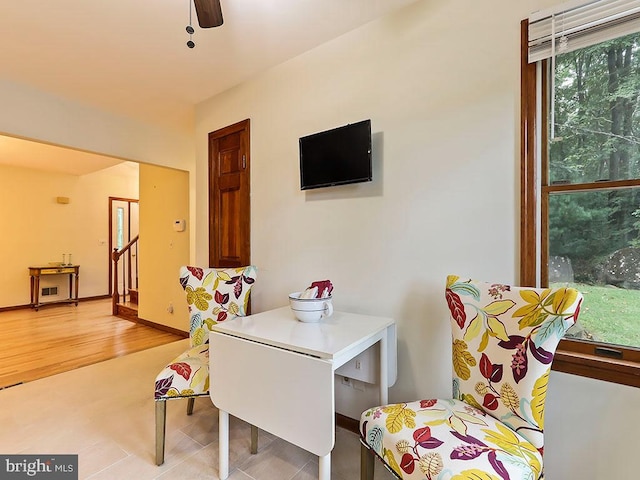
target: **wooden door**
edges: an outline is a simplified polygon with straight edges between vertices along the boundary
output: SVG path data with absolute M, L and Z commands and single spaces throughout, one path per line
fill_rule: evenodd
M 238 123 L 210 133 L 209 138 L 209 263 L 211 267 L 238 267 L 250 264 L 250 161 L 249 157 L 250 145 L 249 129 L 250 123 L 248 119 Z

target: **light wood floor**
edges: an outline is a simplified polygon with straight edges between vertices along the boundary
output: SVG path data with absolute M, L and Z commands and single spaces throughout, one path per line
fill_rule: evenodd
M 187 348 L 189 341 L 185 339 L 21 385 L 0 390 L 0 454 L 77 454 L 79 458 L 77 480 L 218 480 L 219 435 L 218 428 L 218 411 L 208 397 L 196 399 L 193 415 L 186 415 L 186 400 L 167 401 L 165 463 L 161 466 L 155 466 L 154 380 L 163 363 L 175 357 Z M 230 415 L 229 480 L 318 480 L 318 457 L 265 431 L 258 433 L 258 454 L 250 454 L 250 425 Z M 331 453 L 331 480 L 359 480 L 360 456 L 359 434 L 336 427 L 335 447 Z M 391 480 L 395 478 L 377 461 L 374 480 Z M 632 475 L 624 478 L 638 478 Z
M 80 302 L 78 306 L 64 304 L 40 308 L 37 312 L 31 309 L 24 309 L 0 312 L 0 388 L 16 385 L 99 362 L 182 339 L 176 335 L 118 318 L 111 315 L 111 299 Z

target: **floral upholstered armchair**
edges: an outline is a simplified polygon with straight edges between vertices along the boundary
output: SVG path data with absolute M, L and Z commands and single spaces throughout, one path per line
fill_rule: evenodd
M 192 413 L 196 397 L 209 395 L 209 332 L 212 325 L 247 314 L 250 292 L 256 278 L 256 270 L 254 266 L 220 269 L 185 266 L 180 268 L 180 282 L 185 292 L 190 314 L 190 348 L 169 363 L 157 376 L 155 382 L 156 425 L 156 465 L 164 463 L 165 430 L 166 418 L 166 400 L 188 398 L 187 415 Z M 252 426 L 252 452 L 256 451 L 257 429 Z
M 582 296 L 577 290 L 570 288 L 534 289 L 464 280 L 456 276 L 448 276 L 445 295 L 449 309 L 452 329 L 453 399 L 429 399 L 370 408 L 361 415 L 360 426 L 362 448 L 361 479 L 373 479 L 374 453 L 400 479 L 455 480 L 539 480 L 543 478 L 543 447 L 544 407 L 551 364 L 559 341 L 567 329 L 577 321 Z

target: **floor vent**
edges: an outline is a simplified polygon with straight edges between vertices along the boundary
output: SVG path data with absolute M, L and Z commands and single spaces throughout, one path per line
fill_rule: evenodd
M 58 288 L 57 286 L 55 287 L 46 287 L 42 288 L 42 296 L 46 296 L 57 295 L 58 293 Z

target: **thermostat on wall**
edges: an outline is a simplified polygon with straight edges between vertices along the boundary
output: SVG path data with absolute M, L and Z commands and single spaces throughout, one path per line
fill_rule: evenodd
M 182 219 L 177 219 L 179 220 L 174 220 L 173 226 L 174 230 L 178 232 L 182 232 L 185 230 L 186 226 L 186 220 Z

